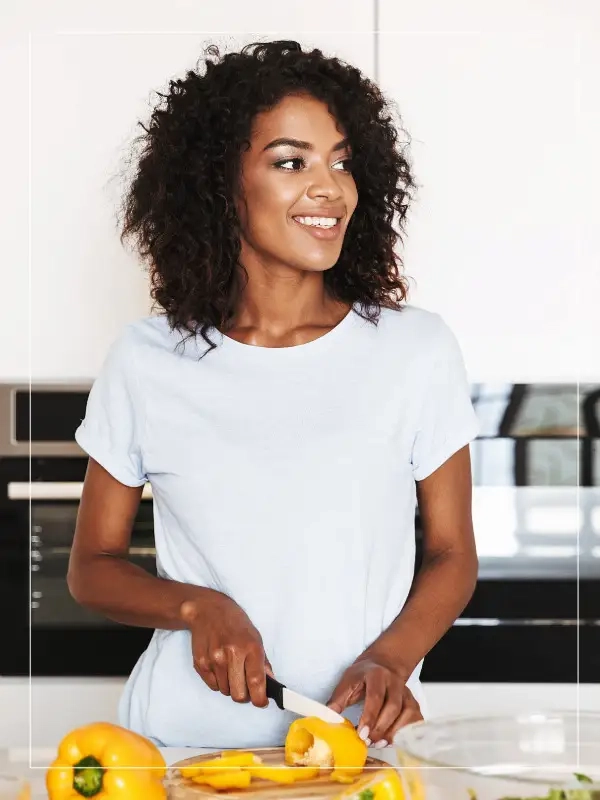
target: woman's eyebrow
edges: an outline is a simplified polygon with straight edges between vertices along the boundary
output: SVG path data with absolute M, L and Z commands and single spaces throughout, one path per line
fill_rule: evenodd
M 308 142 L 291 138 L 281 137 L 283 138 L 278 138 L 272 141 L 263 148 L 263 151 L 281 146 L 291 146 L 300 149 L 309 150 L 313 150 L 314 146 Z M 333 151 L 338 151 L 344 149 L 349 146 L 349 139 L 345 138 L 339 142 L 333 147 Z

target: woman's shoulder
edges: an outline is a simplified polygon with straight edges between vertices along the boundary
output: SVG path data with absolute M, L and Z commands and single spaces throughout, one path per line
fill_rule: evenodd
M 381 309 L 380 321 L 378 326 L 385 337 L 396 343 L 401 340 L 403 343 L 410 342 L 411 347 L 427 349 L 441 343 L 446 336 L 451 335 L 451 331 L 444 319 L 439 313 L 427 310 L 415 305 L 407 304 L 397 308 L 385 307 Z
M 185 337 L 178 329 L 172 329 L 165 314 L 157 314 L 143 317 L 128 323 L 123 327 L 113 343 L 113 349 L 117 349 L 126 355 L 132 356 L 143 353 L 146 358 L 164 351 L 175 351 L 178 346 L 182 344 Z

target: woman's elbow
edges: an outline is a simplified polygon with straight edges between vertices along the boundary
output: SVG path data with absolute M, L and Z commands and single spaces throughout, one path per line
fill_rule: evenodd
M 469 596 L 469 600 L 473 595 L 477 585 L 479 573 L 479 563 L 478 554 L 474 548 L 467 556 L 465 560 L 466 562 L 466 572 Z
M 89 565 L 86 561 L 72 552 L 69 562 L 67 574 L 67 585 L 70 595 L 79 605 L 87 607 L 91 604 L 90 592 Z

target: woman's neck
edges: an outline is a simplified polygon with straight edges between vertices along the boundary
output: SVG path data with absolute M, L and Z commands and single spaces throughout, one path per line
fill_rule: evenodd
M 257 286 L 249 283 L 243 293 L 233 324 L 227 331 L 227 335 L 243 343 L 261 346 L 290 346 L 307 343 L 323 335 L 336 326 L 350 310 L 350 305 L 331 298 L 325 288 L 321 275 L 315 275 L 320 281 L 303 282 L 299 285 L 291 280 L 276 286 Z

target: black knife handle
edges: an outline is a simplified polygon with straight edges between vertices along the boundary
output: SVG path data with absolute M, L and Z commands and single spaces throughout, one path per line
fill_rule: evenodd
M 273 699 L 277 706 L 282 710 L 284 710 L 283 699 L 283 690 L 285 686 L 266 673 L 266 696 L 271 699 Z

